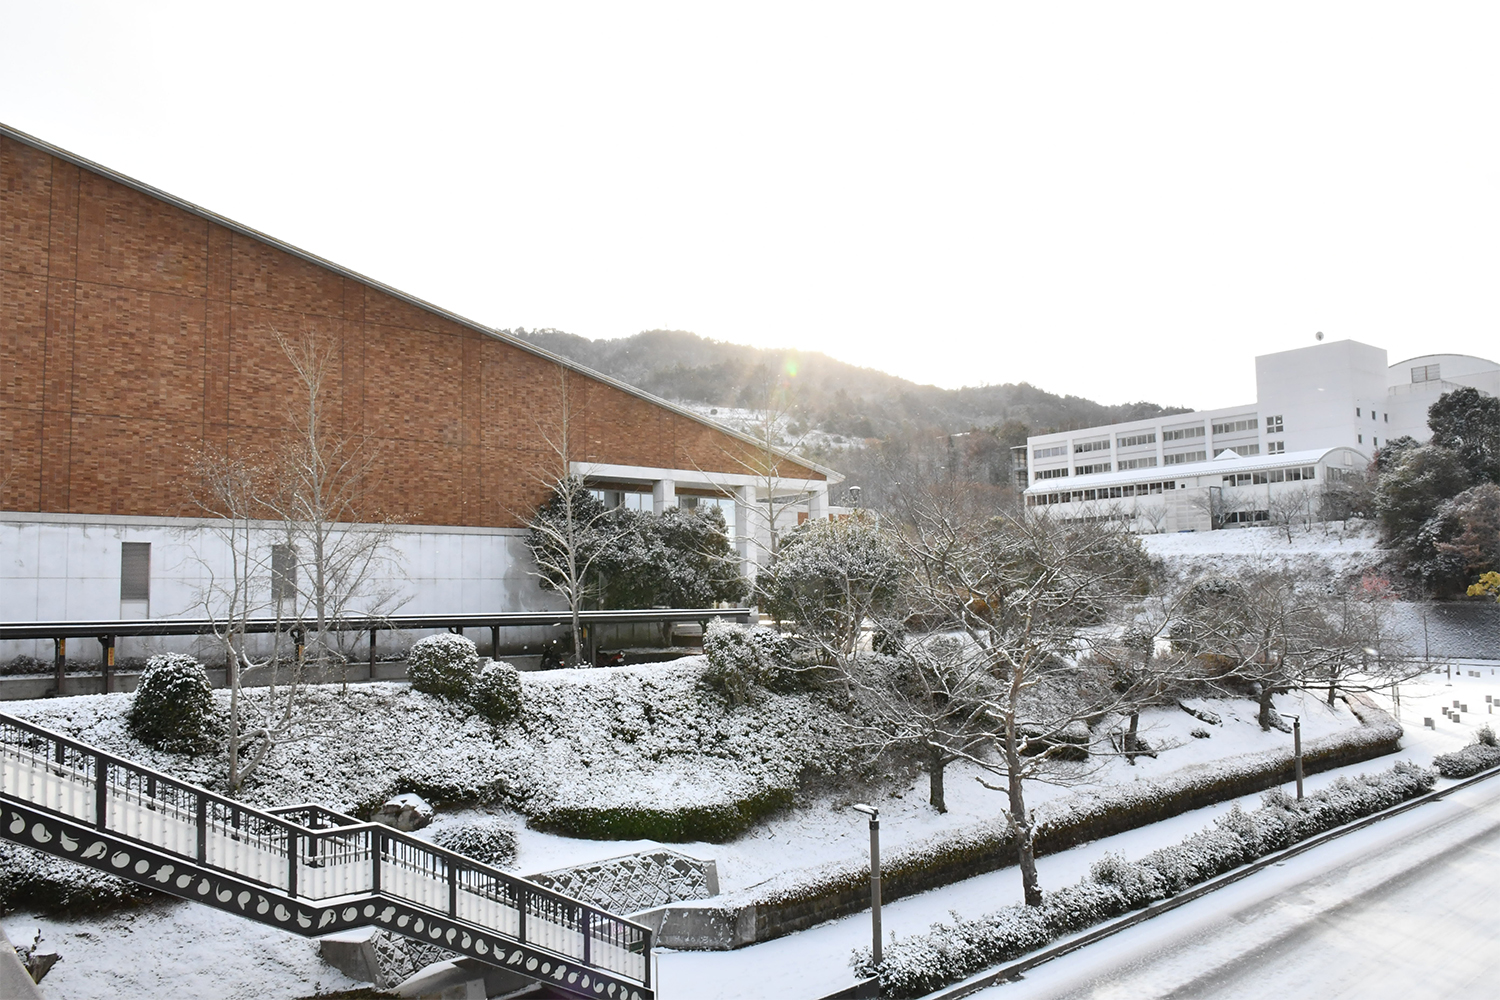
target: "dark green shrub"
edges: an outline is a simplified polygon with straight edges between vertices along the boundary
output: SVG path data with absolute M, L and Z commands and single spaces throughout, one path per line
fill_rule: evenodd
M 517 670 L 511 664 L 500 662 L 490 662 L 482 665 L 471 679 L 467 694 L 468 701 L 478 713 L 493 722 L 503 722 L 515 718 L 520 714 L 522 706 L 522 688 Z
M 1450 778 L 1461 778 L 1470 776 L 1500 765 L 1500 748 L 1479 741 L 1455 752 L 1435 757 L 1434 764 L 1442 776 Z
M 468 693 L 471 681 L 478 669 L 479 659 L 474 641 L 456 634 L 439 634 L 423 638 L 413 645 L 408 656 L 408 678 L 413 689 L 449 699 L 462 700 Z
M 552 808 L 530 817 L 534 827 L 583 839 L 618 840 L 646 839 L 669 843 L 680 843 L 697 841 L 724 842 L 734 838 L 770 814 L 791 806 L 794 795 L 792 788 L 766 789 L 740 801 L 672 808 L 640 806 L 598 807 L 568 806 Z
M 169 653 L 150 657 L 141 676 L 127 715 L 127 725 L 132 735 L 151 746 L 174 752 L 199 753 L 209 749 L 220 729 L 216 718 L 211 685 L 201 664 L 185 654 Z
M 515 831 L 497 821 L 456 824 L 441 827 L 433 831 L 433 840 L 438 846 L 467 856 L 483 863 L 502 868 L 510 866 L 515 860 L 517 853 L 517 841 Z

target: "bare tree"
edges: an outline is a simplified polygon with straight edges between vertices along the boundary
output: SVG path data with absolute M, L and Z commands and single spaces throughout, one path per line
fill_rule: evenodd
M 546 587 L 556 591 L 568 604 L 572 644 L 571 665 L 581 664 L 584 648 L 581 612 L 598 590 L 595 567 L 619 532 L 611 527 L 608 510 L 596 499 L 583 478 L 573 473 L 573 409 L 568 368 L 559 366 L 559 403 L 556 422 L 550 426 L 536 425 L 550 454 L 533 477 L 551 496 L 523 519 L 529 530 L 528 546 L 537 565 L 531 572 Z
M 1310 526 L 1315 508 L 1316 497 L 1312 490 L 1304 487 L 1273 491 L 1268 501 L 1269 516 L 1272 524 L 1284 534 L 1289 545 L 1293 539 L 1293 530 L 1299 526 L 1305 528 Z
M 393 580 L 398 572 L 392 546 L 393 524 L 376 509 L 376 453 L 371 441 L 340 428 L 331 415 L 337 347 L 312 334 L 294 339 L 275 335 L 293 370 L 295 391 L 287 429 L 278 441 L 256 453 L 233 449 L 200 457 L 197 469 L 201 489 L 198 504 L 212 515 L 228 562 L 222 574 L 201 557 L 209 579 L 199 598 L 224 653 L 230 700 L 228 743 L 228 784 L 239 790 L 277 745 L 315 735 L 298 714 L 310 669 L 322 678 L 349 661 L 339 619 L 384 617 L 398 598 Z M 249 619 L 271 610 L 280 623 L 269 652 L 256 655 L 246 637 Z M 257 671 L 269 674 L 264 697 L 251 700 L 243 689 L 246 677 Z M 293 651 L 284 678 L 280 634 L 292 635 Z
M 983 520 L 961 521 L 942 503 L 918 502 L 909 506 L 904 540 L 916 617 L 937 631 L 949 631 L 961 637 L 944 668 L 991 680 L 977 695 L 990 754 L 967 753 L 968 760 L 1003 779 L 1003 785 L 985 785 L 1007 793 L 1006 817 L 1015 835 L 1027 905 L 1039 905 L 1041 894 L 1035 863 L 1033 820 L 1024 800 L 1027 781 L 1069 782 L 1080 778 L 1080 763 L 1103 739 L 1087 723 L 1126 707 L 1122 691 L 1078 660 L 1092 644 L 1116 631 L 1129 596 L 1143 588 L 1149 565 L 1137 542 L 1116 521 L 1058 523 L 1043 513 L 1004 511 Z

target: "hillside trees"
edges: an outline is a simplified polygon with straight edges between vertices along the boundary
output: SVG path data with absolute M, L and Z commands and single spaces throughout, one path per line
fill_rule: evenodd
M 1452 450 L 1467 471 L 1470 481 L 1500 483 L 1500 398 L 1485 395 L 1475 388 L 1466 386 L 1444 394 L 1429 408 L 1428 423 L 1433 433 L 1431 445 Z

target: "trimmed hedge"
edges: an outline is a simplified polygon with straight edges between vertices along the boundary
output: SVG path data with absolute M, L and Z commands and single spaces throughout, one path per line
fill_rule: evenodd
M 432 841 L 439 846 L 500 868 L 507 868 L 515 861 L 517 854 L 517 838 L 514 829 L 498 821 L 446 825 L 433 830 Z
M 1435 773 L 1408 762 L 1397 762 L 1388 772 L 1339 779 L 1334 785 L 1299 801 L 1276 789 L 1265 794 L 1263 807 L 1247 814 L 1236 806 L 1212 828 L 1186 838 L 1181 844 L 1152 852 L 1134 863 L 1110 854 L 1093 865 L 1088 876 L 1073 886 L 1045 894 L 1041 906 L 1013 905 L 975 919 L 934 924 L 928 932 L 892 942 L 884 951 L 883 962 L 876 968 L 869 949 L 856 950 L 853 961 L 856 977 L 879 976 L 882 997 L 905 998 L 918 997 L 992 966 L 1017 958 L 1056 939 L 1177 893 L 1248 862 L 1348 822 L 1372 814 L 1429 791 L 1435 782 Z
M 1500 765 L 1500 747 L 1477 743 L 1465 747 L 1458 751 L 1434 757 L 1434 764 L 1441 775 L 1447 778 L 1462 778 L 1471 776 Z
M 733 839 L 766 817 L 793 804 L 795 790 L 788 788 L 770 788 L 737 800 L 713 804 L 662 808 L 642 806 L 555 806 L 542 813 L 529 817 L 533 827 L 584 839 L 611 840 L 644 839 L 670 843 L 690 842 L 700 840 L 719 843 Z

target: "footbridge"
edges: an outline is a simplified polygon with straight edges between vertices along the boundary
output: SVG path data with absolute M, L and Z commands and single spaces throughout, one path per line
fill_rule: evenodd
M 653 1000 L 650 929 L 485 864 L 378 824 L 365 823 L 315 804 L 258 810 L 13 717 L 0 714 L 0 836 L 163 892 L 308 937 L 369 925 L 450 950 L 530 979 L 559 995 L 610 1000 Z

